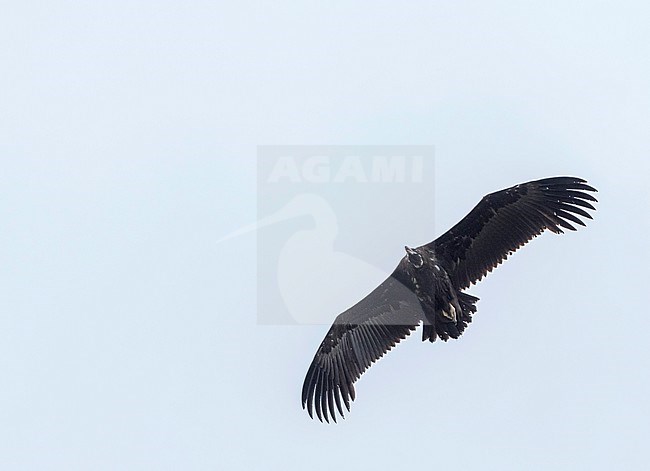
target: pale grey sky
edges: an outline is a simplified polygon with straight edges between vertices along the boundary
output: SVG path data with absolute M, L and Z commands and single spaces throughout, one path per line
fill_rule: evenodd
M 405 6 L 386 1 L 309 4 L 302 2 L 70 2 L 56 1 L 5 4 L 0 20 L 0 222 L 0 455 L 3 469 L 190 470 L 429 468 L 452 470 L 645 469 L 649 460 L 650 398 L 647 294 L 650 127 L 650 8 L 646 2 L 414 2 Z M 334 427 L 311 421 L 300 407 L 300 387 L 326 326 L 261 326 L 257 324 L 255 234 L 217 245 L 216 240 L 256 219 L 256 145 L 403 144 L 435 145 L 435 205 L 435 234 L 415 234 L 408 226 L 377 261 L 383 266 L 399 260 L 404 245 L 434 238 L 466 214 L 482 195 L 527 180 L 557 175 L 583 176 L 599 189 L 596 218 L 578 233 L 537 239 L 470 292 L 481 297 L 474 322 L 459 341 L 433 345 L 420 343 L 417 333 L 378 363 L 360 380 L 351 415 Z

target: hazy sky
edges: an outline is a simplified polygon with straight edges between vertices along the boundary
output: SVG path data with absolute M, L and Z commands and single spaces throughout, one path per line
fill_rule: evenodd
M 387 469 L 504 470 L 647 469 L 650 429 L 650 363 L 647 266 L 650 153 L 650 8 L 646 2 L 412 2 L 406 5 L 389 2 L 68 2 L 14 2 L 3 7 L 0 22 L 0 222 L 0 461 L 6 470 L 144 470 Z M 553 175 L 575 175 L 588 179 L 599 191 L 598 210 L 586 229 L 559 237 L 548 234 L 534 241 L 470 292 L 481 298 L 474 321 L 459 341 L 432 345 L 419 342 L 419 331 L 378 363 L 357 383 L 357 400 L 345 422 L 329 426 L 310 420 L 300 406 L 301 381 L 327 326 L 258 325 L 256 287 L 275 280 L 257 279 L 256 235 L 251 233 L 219 244 L 218 239 L 257 219 L 256 158 L 257 145 L 435 145 L 435 202 L 403 208 L 414 220 L 393 224 L 373 262 L 384 268 L 397 263 L 405 245 L 429 241 L 455 223 L 485 194 L 519 182 Z M 363 211 L 368 240 L 392 222 L 369 201 L 350 201 L 347 215 Z M 423 211 L 436 214 L 430 235 L 418 225 Z

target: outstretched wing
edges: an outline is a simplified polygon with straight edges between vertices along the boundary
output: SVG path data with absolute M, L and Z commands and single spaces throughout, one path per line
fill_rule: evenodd
M 556 233 L 563 233 L 562 229 L 576 230 L 572 223 L 585 226 L 579 216 L 591 219 L 590 215 L 583 208 L 595 210 L 589 202 L 598 201 L 586 191 L 597 191 L 587 184 L 585 180 L 572 177 L 554 177 L 521 184 L 485 196 L 471 212 L 450 230 L 426 246 L 435 251 L 436 257 L 445 267 L 457 289 L 464 289 L 479 281 L 507 258 L 510 254 L 547 229 Z
M 336 423 L 336 411 L 343 417 L 343 404 L 350 411 L 350 401 L 355 399 L 354 384 L 365 370 L 414 330 L 424 317 L 418 299 L 408 286 L 407 264 L 405 257 L 390 277 L 360 302 L 338 316 L 319 347 L 308 371 L 302 388 L 302 402 L 312 418 L 314 408 L 319 419 L 329 422 L 329 415 Z

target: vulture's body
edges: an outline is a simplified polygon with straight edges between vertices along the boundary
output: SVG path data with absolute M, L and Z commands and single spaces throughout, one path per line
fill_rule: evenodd
M 320 420 L 336 419 L 337 412 L 343 417 L 343 407 L 350 411 L 350 402 L 355 398 L 354 383 L 370 365 L 422 324 L 422 340 L 458 338 L 471 321 L 479 299 L 462 291 L 481 279 L 520 247 L 545 230 L 561 234 L 563 229 L 576 230 L 572 223 L 584 225 L 579 217 L 591 218 L 585 209 L 595 209 L 590 203 L 597 200 L 586 191 L 597 191 L 580 178 L 555 177 L 522 184 L 485 196 L 471 212 L 450 230 L 431 243 L 414 249 L 406 248 L 406 254 L 390 277 L 365 298 L 338 316 L 318 349 L 306 376 L 302 392 L 302 403 L 312 417 L 314 409 Z

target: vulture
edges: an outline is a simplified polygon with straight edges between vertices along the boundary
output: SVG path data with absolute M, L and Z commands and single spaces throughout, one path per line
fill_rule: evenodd
M 355 398 L 354 384 L 370 366 L 422 324 L 422 341 L 457 339 L 472 320 L 478 298 L 465 292 L 472 284 L 477 283 L 515 251 L 546 230 L 559 234 L 565 229 L 575 231 L 575 225 L 585 225 L 581 218 L 592 218 L 587 211 L 596 209 L 591 203 L 598 200 L 588 192 L 597 191 L 580 178 L 562 176 L 527 182 L 487 195 L 458 223 L 435 240 L 417 248 L 405 247 L 406 253 L 390 276 L 365 298 L 338 316 L 322 341 L 308 370 L 302 389 L 302 404 L 312 418 L 314 411 L 320 421 L 337 420 L 337 414 L 344 418 L 344 408 L 349 412 L 351 403 Z

